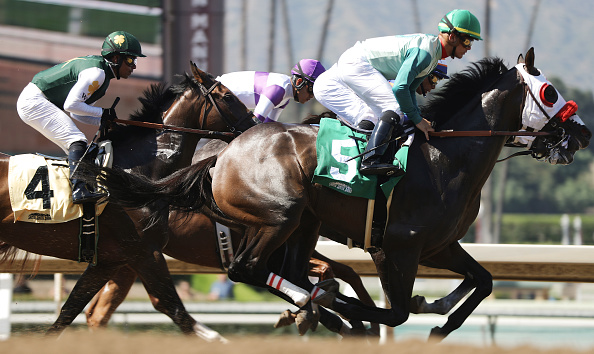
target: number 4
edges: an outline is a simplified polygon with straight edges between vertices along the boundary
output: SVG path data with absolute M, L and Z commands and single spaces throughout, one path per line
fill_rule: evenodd
M 51 198 L 54 197 L 54 192 L 50 189 L 49 182 L 49 175 L 47 166 L 40 166 L 37 170 L 31 181 L 26 188 L 24 193 L 27 199 L 42 199 L 44 209 L 51 209 Z M 41 182 L 41 191 L 37 191 L 35 190 Z

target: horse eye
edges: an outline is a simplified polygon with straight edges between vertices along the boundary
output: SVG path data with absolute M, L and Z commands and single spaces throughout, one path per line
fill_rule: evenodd
M 541 87 L 540 93 L 540 97 L 542 101 L 547 107 L 551 107 L 557 102 L 558 98 L 558 94 L 555 88 L 548 84 L 546 84 Z

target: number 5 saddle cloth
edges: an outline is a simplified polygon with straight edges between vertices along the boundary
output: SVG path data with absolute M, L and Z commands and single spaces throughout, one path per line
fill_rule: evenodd
M 79 218 L 83 215 L 82 205 L 76 205 L 72 203 L 72 194 L 67 161 L 49 158 L 33 154 L 23 154 L 10 157 L 8 181 L 10 199 L 15 221 L 20 221 L 36 223 L 60 223 L 69 221 Z M 97 215 L 101 214 L 107 203 L 103 203 L 97 207 Z
M 361 157 L 351 158 L 364 152 L 367 142 L 366 135 L 352 130 L 335 119 L 323 118 L 320 122 L 320 127 L 316 141 L 317 157 L 317 166 L 312 181 L 347 195 L 369 199 L 376 199 L 378 177 L 374 175 L 366 176 L 359 174 L 359 167 L 361 163 Z M 393 159 L 393 163 L 406 170 L 408 149 L 412 143 L 414 135 L 411 135 L 404 143 Z M 382 182 L 380 186 L 387 199 L 389 197 L 394 187 L 403 176 L 389 178 L 387 182 Z

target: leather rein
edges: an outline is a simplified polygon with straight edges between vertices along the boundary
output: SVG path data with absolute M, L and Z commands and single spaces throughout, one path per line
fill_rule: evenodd
M 208 89 L 200 82 L 196 82 L 203 96 L 209 100 L 220 116 L 228 127 L 231 132 L 221 132 L 202 129 L 188 128 L 168 125 L 164 124 L 136 121 L 116 119 L 113 122 L 117 123 L 161 130 L 165 130 L 198 134 L 204 137 L 213 139 L 220 138 L 234 138 L 243 132 L 236 127 L 241 123 L 252 116 L 251 112 L 250 112 L 236 122 L 232 122 L 227 115 L 223 114 L 218 105 L 212 96 L 212 92 L 221 82 L 217 81 Z M 206 115 L 206 104 L 204 110 L 204 115 Z M 204 125 L 204 119 L 202 124 Z

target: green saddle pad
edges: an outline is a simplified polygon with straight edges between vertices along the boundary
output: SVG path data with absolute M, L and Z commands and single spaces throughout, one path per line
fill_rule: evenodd
M 341 124 L 339 120 L 324 117 L 321 121 L 316 143 L 317 153 L 317 164 L 312 181 L 347 195 L 369 199 L 375 199 L 377 176 L 363 176 L 359 172 L 362 156 L 346 162 L 349 158 L 360 154 L 366 149 L 366 135 L 356 132 Z M 408 146 L 404 145 L 397 151 L 393 164 L 401 166 L 406 172 Z M 394 187 L 403 176 L 388 179 L 389 180 L 380 186 L 387 199 Z

